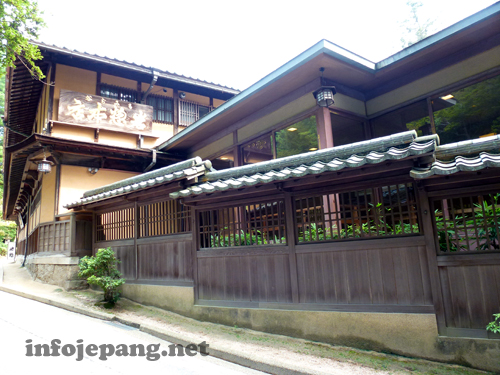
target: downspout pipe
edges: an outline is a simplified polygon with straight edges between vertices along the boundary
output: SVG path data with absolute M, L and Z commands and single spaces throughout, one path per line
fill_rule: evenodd
M 157 159 L 157 151 L 158 150 L 154 149 L 152 151 L 152 160 L 150 164 L 146 168 L 144 171 L 144 173 L 149 171 L 149 170 L 155 166 Z
M 141 100 L 141 104 L 146 104 L 146 99 L 153 89 L 153 88 L 157 81 L 159 76 L 159 72 L 152 70 L 153 78 L 150 84 L 150 86 L 145 93 Z

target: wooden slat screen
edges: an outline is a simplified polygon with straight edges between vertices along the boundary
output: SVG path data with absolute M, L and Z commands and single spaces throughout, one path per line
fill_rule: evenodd
M 500 192 L 493 192 L 484 194 L 468 194 L 452 197 L 436 199 L 432 200 L 432 208 L 434 212 L 434 223 L 437 236 L 438 248 L 438 253 L 470 252 L 491 251 L 500 251 Z
M 340 193 L 326 194 L 317 194 L 312 196 L 300 197 L 295 200 L 295 217 L 298 242 L 332 241 L 359 238 L 364 238 L 392 236 L 402 236 L 420 233 L 419 219 L 417 213 L 417 205 L 413 183 L 386 186 L 372 187 L 361 190 Z
M 191 230 L 191 215 L 189 207 L 182 205 L 178 200 L 168 200 L 138 207 L 140 216 L 139 225 L 139 237 L 150 237 L 190 232 Z
M 295 201 L 295 213 L 297 237 L 298 243 L 380 237 L 419 234 L 420 230 L 415 193 L 412 183 L 374 187 L 349 192 L 326 194 L 317 194 L 312 196 L 298 197 Z
M 135 210 L 132 206 L 131 208 L 127 208 L 104 213 L 98 214 L 96 216 L 96 241 L 107 241 L 134 238 L 134 224 Z
M 200 211 L 199 216 L 200 244 L 200 248 L 213 248 L 220 247 L 286 244 L 284 200 L 275 200 L 277 201 L 257 202 L 247 205 L 231 206 L 214 210 Z

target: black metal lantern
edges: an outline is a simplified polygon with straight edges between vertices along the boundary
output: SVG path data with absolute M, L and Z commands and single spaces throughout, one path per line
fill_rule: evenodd
M 44 155 L 43 160 L 37 161 L 34 162 L 37 164 L 37 171 L 42 173 L 46 174 L 51 172 L 51 167 L 55 164 L 51 161 L 47 160 L 45 154 L 45 149 L 44 151 Z
M 321 87 L 312 94 L 316 100 L 319 107 L 329 107 L 335 103 L 333 97 L 336 93 L 336 90 L 334 86 L 328 86 L 325 82 L 323 76 L 324 69 L 322 66 L 320 69 L 321 75 Z

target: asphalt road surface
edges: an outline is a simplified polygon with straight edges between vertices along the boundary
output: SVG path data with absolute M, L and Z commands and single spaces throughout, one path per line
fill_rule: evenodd
M 120 323 L 107 322 L 81 315 L 0 291 L 0 375 L 19 374 L 48 374 L 52 375 L 65 374 L 132 374 L 136 375 L 157 374 L 264 374 L 209 356 L 202 356 L 198 353 L 193 356 L 172 356 L 164 355 L 171 352 L 170 343 Z M 40 345 L 46 344 L 51 348 L 53 341 L 60 356 L 35 356 L 47 349 Z M 113 350 L 124 355 L 106 355 Z M 136 344 L 137 356 L 131 356 L 133 348 Z M 145 356 L 139 356 L 143 347 Z M 206 349 L 210 354 L 210 346 Z

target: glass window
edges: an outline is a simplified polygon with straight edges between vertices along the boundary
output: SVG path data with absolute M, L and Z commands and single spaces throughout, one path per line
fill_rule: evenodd
M 495 77 L 449 93 L 433 100 L 434 121 L 437 133 L 440 137 L 441 144 L 449 143 L 492 135 L 500 133 L 500 76 Z
M 124 101 L 133 102 L 137 102 L 137 91 L 132 89 L 115 86 L 107 84 L 101 83 L 100 86 L 100 96 Z
M 318 150 L 318 140 L 316 120 L 316 116 L 312 116 L 302 120 L 270 134 L 267 134 L 244 145 L 241 148 L 243 164 L 250 164 L 283 157 L 300 154 L 306 152 Z
M 334 146 L 338 146 L 348 144 L 365 140 L 364 125 L 363 121 L 358 120 L 346 117 L 331 113 L 331 118 L 333 141 Z
M 146 104 L 153 107 L 153 121 L 158 122 L 169 123 L 173 123 L 173 99 L 167 97 L 156 95 L 149 95 L 146 100 Z
M 272 143 L 272 139 L 271 135 L 266 135 L 246 144 L 242 148 L 242 156 L 244 164 L 251 164 L 273 159 L 274 155 Z
M 312 116 L 307 118 L 285 128 L 275 132 L 276 148 L 276 156 L 277 158 L 300 154 L 318 149 L 318 140 L 316 120 L 316 116 Z

